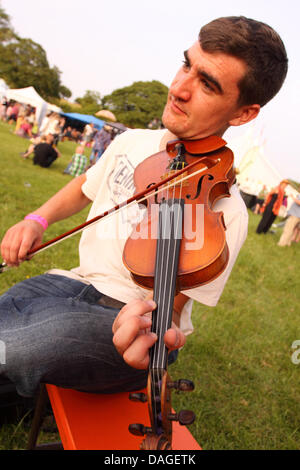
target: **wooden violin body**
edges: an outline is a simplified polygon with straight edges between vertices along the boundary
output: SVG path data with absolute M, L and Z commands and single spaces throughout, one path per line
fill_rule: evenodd
M 198 160 L 198 164 L 191 169 L 186 171 L 185 177 L 198 171 L 199 173 L 170 188 L 166 189 L 148 199 L 147 210 L 147 216 L 136 227 L 132 235 L 127 241 L 124 249 L 123 258 L 124 263 L 130 271 L 136 283 L 146 288 L 153 289 L 157 243 L 158 207 L 162 200 L 171 198 L 184 199 L 186 216 L 184 220 L 183 235 L 181 243 L 177 276 L 177 290 L 180 291 L 204 284 L 219 276 L 226 266 L 229 254 L 225 236 L 225 226 L 222 212 L 217 213 L 213 211 L 213 206 L 220 198 L 229 196 L 229 188 L 234 179 L 233 164 L 233 154 L 228 148 L 223 147 L 213 152 L 194 155 L 186 154 L 185 159 L 188 166 Z M 150 187 L 166 175 L 171 158 L 170 153 L 163 151 L 148 158 L 136 168 L 134 175 L 137 193 L 141 187 Z M 218 143 L 220 138 L 216 138 Z
M 197 287 L 213 280 L 222 273 L 228 262 L 229 252 L 225 236 L 225 225 L 222 212 L 213 211 L 215 203 L 221 198 L 230 196 L 229 189 L 234 180 L 233 153 L 225 147 L 225 142 L 218 137 L 214 136 L 198 141 L 173 141 L 168 143 L 166 151 L 160 152 L 144 160 L 136 169 L 134 175 L 136 191 L 140 193 L 140 188 L 156 188 L 159 180 L 168 178 L 169 174 L 179 172 L 179 176 L 168 182 L 159 191 L 155 190 L 147 200 L 146 214 L 127 241 L 123 253 L 123 261 L 137 284 L 145 288 L 153 289 L 153 298 L 158 307 L 152 312 L 152 330 L 159 338 L 150 351 L 150 361 L 148 378 L 147 397 L 143 397 L 142 401 L 148 401 L 151 429 L 138 424 L 130 425 L 130 430 L 133 434 L 146 435 L 141 445 L 141 449 L 164 450 L 171 449 L 172 437 L 172 421 L 176 420 L 183 424 L 191 424 L 194 420 L 194 414 L 189 411 L 182 411 L 178 414 L 172 413 L 171 402 L 171 389 L 189 391 L 193 389 L 193 384 L 186 380 L 171 382 L 167 373 L 168 359 L 168 351 L 164 343 L 164 334 L 171 327 L 174 298 L 180 291 Z

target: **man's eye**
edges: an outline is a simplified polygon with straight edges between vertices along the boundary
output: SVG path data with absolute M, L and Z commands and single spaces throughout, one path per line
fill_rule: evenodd
M 205 88 L 211 91 L 214 91 L 214 89 L 211 85 L 206 79 L 202 79 L 201 81 Z
M 189 62 L 187 62 L 189 61 L 185 59 L 181 62 L 183 62 L 183 68 L 189 68 L 190 66 Z

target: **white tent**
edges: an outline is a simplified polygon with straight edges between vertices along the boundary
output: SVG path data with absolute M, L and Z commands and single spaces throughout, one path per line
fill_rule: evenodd
M 271 164 L 266 157 L 263 146 L 255 145 L 247 151 L 240 162 L 238 167 L 239 173 L 237 177 L 240 187 L 243 191 L 248 192 L 250 188 L 250 194 L 258 195 L 264 186 L 270 189 L 278 185 L 283 178 L 280 174 Z
M 3 98 L 1 97 L 6 96 L 6 93 L 9 87 L 7 85 L 5 81 L 1 78 L 0 79 L 0 98 Z
M 234 151 L 236 166 L 238 170 L 237 179 L 240 190 L 247 194 L 258 196 L 265 185 L 268 191 L 277 186 L 284 178 L 271 163 L 268 159 L 265 153 L 264 144 L 259 144 L 257 138 L 254 139 L 253 130 L 250 130 L 243 136 L 231 142 L 228 142 L 228 146 Z M 298 193 L 291 185 L 288 185 L 285 192 L 288 197 L 287 210 L 293 202 L 293 198 L 289 197 Z M 285 216 L 286 208 L 282 207 L 280 215 Z
M 261 143 L 262 139 L 262 132 L 256 133 L 253 125 L 248 128 L 246 132 L 238 137 L 228 140 L 228 145 L 233 151 L 235 158 L 235 166 L 238 171 L 237 180 L 241 190 L 248 194 L 256 196 L 260 193 L 264 186 L 266 186 L 268 190 L 276 186 L 284 179 L 268 159 L 265 153 L 264 143 Z
M 28 104 L 36 108 L 36 119 L 39 127 L 44 117 L 48 110 L 50 111 L 52 110 L 60 113 L 61 109 L 57 107 L 46 102 L 36 91 L 33 86 L 19 89 L 10 89 L 6 91 L 6 95 L 7 99 L 16 101 L 24 104 Z

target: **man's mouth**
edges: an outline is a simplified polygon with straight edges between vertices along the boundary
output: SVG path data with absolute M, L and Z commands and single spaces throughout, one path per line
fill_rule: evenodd
M 171 96 L 170 97 L 170 106 L 172 111 L 179 115 L 186 115 L 186 113 L 179 104 L 177 99 L 175 97 Z

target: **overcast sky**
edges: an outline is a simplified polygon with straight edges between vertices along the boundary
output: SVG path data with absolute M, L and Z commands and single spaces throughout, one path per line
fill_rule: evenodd
M 300 65 L 299 53 L 300 35 L 299 27 L 300 7 L 300 0 L 216 0 L 212 2 L 202 2 L 198 0 L 115 0 L 111 1 L 97 0 L 52 0 L 48 2 L 37 0 L 0 0 L 3 8 L 11 17 L 11 24 L 21 37 L 28 37 L 42 45 L 46 52 L 51 66 L 56 65 L 62 71 L 61 81 L 73 92 L 73 98 L 83 95 L 86 90 L 97 90 L 102 96 L 136 81 L 158 80 L 169 86 L 175 73 L 181 64 L 183 51 L 194 43 L 202 25 L 219 16 L 243 15 L 266 22 L 277 30 L 285 43 L 289 58 L 289 73 L 281 92 L 261 112 L 255 124 L 255 133 L 265 144 L 266 155 L 276 169 L 284 176 L 300 181 L 300 151 L 296 142 L 300 131 L 298 112 L 300 105 L 300 93 L 299 89 Z M 247 131 L 248 125 L 230 131 L 224 136 L 228 140 Z

